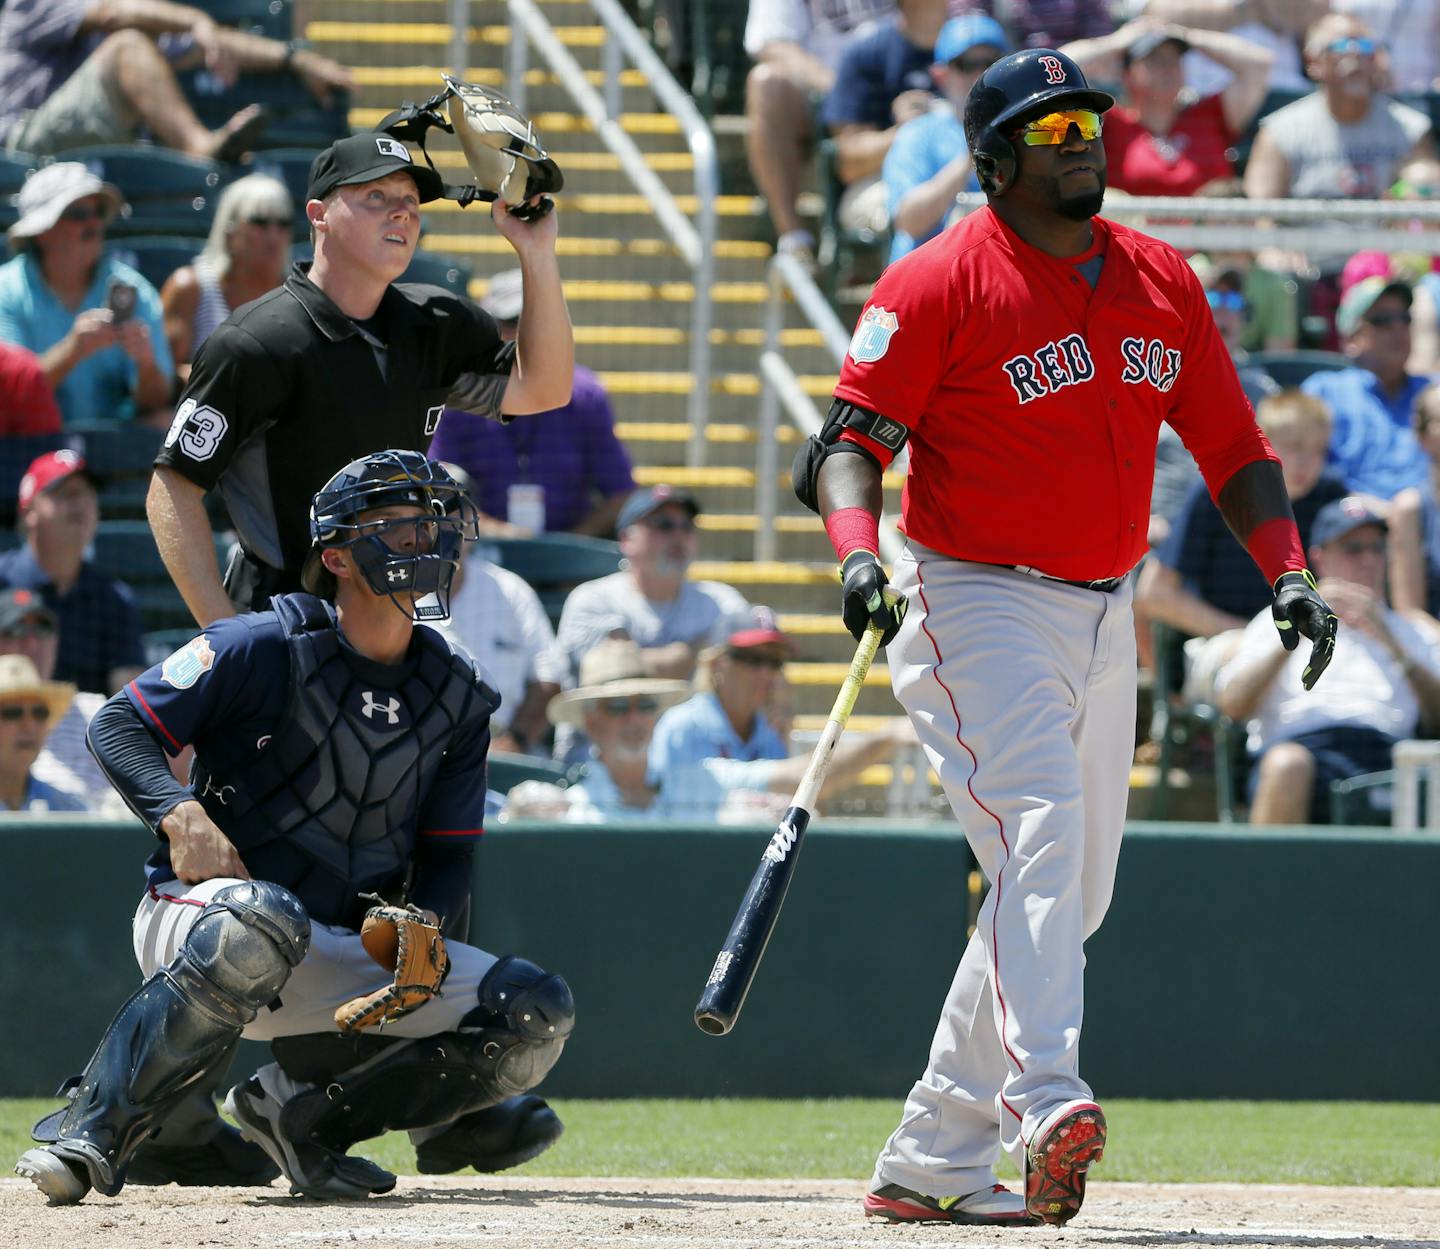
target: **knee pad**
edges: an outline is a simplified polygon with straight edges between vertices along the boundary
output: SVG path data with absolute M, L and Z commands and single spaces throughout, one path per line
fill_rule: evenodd
M 174 963 L 165 973 L 193 992 L 197 978 L 206 989 L 223 999 L 248 1014 L 247 1023 L 260 1008 L 271 1002 L 309 949 L 310 922 L 301 902 L 289 891 L 270 882 L 259 881 L 230 886 L 217 892 L 190 930 Z M 213 999 L 202 1004 L 214 1007 Z
M 557 1060 L 574 1025 L 574 1001 L 568 986 L 562 977 L 547 972 L 527 960 L 508 955 L 500 959 L 480 983 L 477 993 L 478 1005 L 461 1020 L 460 1033 L 468 1036 L 504 1096 L 522 1093 L 538 1085 Z

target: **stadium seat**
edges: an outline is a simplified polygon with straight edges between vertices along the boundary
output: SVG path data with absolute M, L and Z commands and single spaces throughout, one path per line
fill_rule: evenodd
M 126 213 L 110 222 L 109 233 L 112 238 L 134 235 L 174 235 L 203 238 L 208 232 L 223 179 L 222 168 L 214 162 L 148 144 L 104 145 L 73 149 L 65 158 L 82 162 L 100 177 L 118 187 L 127 201 Z
M 347 92 L 336 93 L 328 106 L 322 106 L 293 73 L 242 74 L 232 86 L 226 87 L 205 69 L 178 74 L 182 90 L 201 121 L 213 129 L 221 126 L 240 109 L 250 104 L 260 104 L 268 110 L 268 121 L 256 144 L 262 150 L 272 148 L 323 147 L 350 133 L 349 120 L 350 98 Z
M 310 167 L 321 148 L 317 147 L 273 148 L 254 153 L 247 164 L 235 167 L 235 176 L 256 173 L 269 175 L 284 183 L 294 203 L 295 213 L 294 239 L 298 240 L 308 238 L 308 223 L 304 215 L 304 206 L 306 202 Z
M 85 458 L 89 470 L 101 480 L 142 474 L 148 476 L 155 456 L 159 450 L 165 433 L 163 429 L 129 423 L 96 422 L 70 425 L 66 432 L 72 442 Z
M 182 627 L 149 631 L 143 634 L 141 639 L 146 663 L 150 666 L 164 661 L 168 656 L 194 638 L 199 631 L 193 623 L 189 628 Z
M 751 62 L 744 48 L 744 21 L 735 21 L 732 7 L 721 0 L 693 0 L 688 9 L 689 19 L 690 57 L 692 68 L 691 93 L 704 116 L 708 119 L 724 114 L 743 114 L 745 82 Z
M 1178 669 L 1182 659 L 1181 634 L 1169 626 L 1158 622 L 1153 625 L 1155 664 L 1151 738 L 1159 747 L 1156 788 L 1148 818 L 1163 820 L 1168 818 L 1171 770 L 1175 765 L 1177 750 L 1189 747 L 1198 733 L 1208 735 L 1212 741 L 1218 822 L 1234 823 L 1236 803 L 1236 753 L 1244 739 L 1234 722 L 1210 704 L 1183 702 L 1178 692 L 1183 682 Z
M 246 32 L 279 40 L 290 40 L 294 29 L 294 0 L 199 0 L 197 6 L 218 22 Z
M 518 575 L 535 589 L 552 623 L 557 623 L 566 595 L 578 584 L 618 572 L 620 567 L 620 550 L 617 542 L 569 534 L 556 533 L 521 539 L 484 537 L 476 548 L 487 558 Z
M 124 238 L 108 248 L 112 256 L 136 269 L 158 290 L 176 270 L 193 262 L 203 246 L 201 239 L 176 236 L 137 236 Z
M 527 780 L 545 781 L 564 787 L 574 780 L 579 769 L 532 756 L 493 750 L 487 757 L 486 768 L 487 789 L 503 794 L 508 793 L 515 785 Z
M 1371 802 L 1372 792 L 1392 787 L 1396 774 L 1393 769 L 1367 773 L 1330 782 L 1331 824 L 1337 826 L 1374 826 L 1377 822 Z M 1422 813 L 1426 808 L 1426 779 L 1422 772 L 1420 779 Z M 1382 822 L 1389 825 L 1388 819 Z
M 0 228 L 8 229 L 18 218 L 18 211 L 13 202 L 13 198 L 23 185 L 30 172 L 40 164 L 40 159 L 25 153 L 6 153 L 0 150 Z
M 1245 363 L 1264 370 L 1281 388 L 1294 388 L 1314 372 L 1331 371 L 1352 367 L 1354 361 L 1340 353 L 1316 350 L 1294 350 L 1290 351 L 1262 351 L 1251 353 Z
M 470 268 L 454 258 L 435 252 L 417 250 L 408 268 L 399 280 L 405 282 L 426 283 L 443 287 L 457 294 L 466 294 L 472 277 Z
M 858 267 L 868 274 L 868 282 L 881 272 L 888 258 L 891 240 L 889 230 L 878 234 L 869 230 L 856 231 L 845 229 L 839 219 L 840 200 L 845 189 L 838 172 L 838 148 L 834 139 L 827 139 L 820 143 L 818 161 L 819 175 L 823 197 L 823 208 L 818 233 L 818 260 L 822 270 L 823 288 L 833 304 L 842 296 L 842 281 L 855 276 L 853 270 Z
M 1261 120 L 1269 114 L 1303 97 L 1309 92 L 1285 89 L 1272 89 L 1266 95 L 1259 109 L 1239 138 L 1235 146 L 1235 165 L 1237 175 L 1243 175 L 1246 163 L 1258 132 Z
M 93 546 L 95 564 L 98 569 L 125 582 L 134 591 L 146 631 L 165 629 L 184 629 L 193 626 L 193 618 L 172 581 L 159 552 L 148 522 L 138 520 L 102 520 L 97 530 Z M 228 550 L 228 542 L 214 535 L 218 558 L 223 561 Z
M 28 467 L 38 456 L 72 445 L 73 439 L 65 434 L 47 434 L 0 438 L 0 533 L 15 523 L 19 484 Z

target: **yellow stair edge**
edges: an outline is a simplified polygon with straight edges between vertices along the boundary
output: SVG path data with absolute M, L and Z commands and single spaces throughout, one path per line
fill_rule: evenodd
M 575 152 L 551 151 L 551 156 L 564 172 L 581 169 L 598 172 L 616 172 L 622 169 L 619 157 L 607 151 Z M 685 172 L 694 170 L 693 156 L 686 152 L 656 152 L 644 154 L 647 165 L 656 172 Z M 438 150 L 431 153 L 438 167 L 459 170 L 469 168 L 462 153 L 456 150 Z
M 440 75 L 449 69 L 445 66 L 357 66 L 351 72 L 358 86 L 365 87 L 414 87 L 431 95 L 440 89 Z M 468 67 L 463 76 L 467 82 L 504 89 L 508 75 L 500 68 Z M 552 72 L 539 69 L 529 69 L 523 78 L 527 86 L 547 86 L 564 85 L 562 80 Z M 623 69 L 620 75 L 621 86 L 644 87 L 649 83 L 647 77 L 638 69 Z M 583 75 L 592 86 L 603 86 L 607 78 L 603 70 L 589 70 Z
M 753 489 L 755 485 L 755 474 L 753 470 L 737 467 L 712 467 L 691 468 L 675 466 L 648 466 L 636 465 L 632 472 L 637 485 L 646 486 L 665 484 L 677 487 L 693 488 L 716 487 L 743 487 Z
M 557 205 L 562 212 L 575 212 L 598 215 L 655 216 L 654 202 L 644 195 L 627 193 L 561 193 L 556 196 Z M 717 215 L 756 217 L 760 202 L 756 197 L 743 195 L 722 195 L 715 198 Z M 438 199 L 425 204 L 424 213 L 444 216 L 469 211 L 457 202 L 447 199 Z M 694 195 L 674 195 L 676 205 L 682 213 L 693 215 L 697 212 L 699 201 Z M 372 110 L 376 115 L 370 123 L 358 128 L 369 129 L 379 122 L 389 110 Z M 351 110 L 350 117 L 353 125 L 358 110 Z
M 838 636 L 847 632 L 838 611 L 832 614 L 810 613 L 778 613 L 777 618 L 778 627 L 783 631 L 798 636 Z
M 694 284 L 687 282 L 653 283 L 633 280 L 595 279 L 563 281 L 564 294 L 569 302 L 664 302 L 693 303 L 695 296 Z M 712 288 L 712 297 L 716 303 L 762 303 L 767 298 L 768 288 L 761 282 L 731 283 L 716 283 Z M 483 299 L 489 288 L 489 278 L 474 278 L 467 291 L 473 299 Z
M 686 422 L 633 422 L 624 421 L 615 423 L 616 435 L 627 441 L 690 442 L 692 427 Z M 758 436 L 755 428 L 735 423 L 713 422 L 706 427 L 706 441 L 717 443 L 755 443 Z M 799 432 L 789 425 L 776 429 L 776 441 L 782 443 L 796 442 L 800 437 Z
M 634 134 L 680 134 L 681 130 L 679 120 L 670 114 L 656 113 L 622 113 L 618 119 L 623 131 Z M 590 132 L 593 128 L 587 118 L 580 115 L 560 112 L 545 112 L 532 115 L 530 119 L 540 134 L 545 137 L 555 133 Z M 348 113 L 348 119 L 353 129 L 360 131 L 373 129 L 392 109 L 353 106 Z M 750 197 L 720 197 L 741 199 Z
M 736 585 L 836 585 L 839 581 L 838 570 L 830 566 L 819 567 L 799 562 L 778 562 L 730 561 L 717 560 L 713 561 L 697 561 L 691 565 L 688 575 L 691 580 L 714 580 Z M 848 665 L 839 665 L 843 670 Z
M 560 235 L 556 243 L 557 254 L 563 256 L 618 256 L 671 257 L 679 254 L 672 245 L 656 240 L 622 240 L 613 238 Z M 425 250 L 459 255 L 480 254 L 513 257 L 513 247 L 499 233 L 462 234 L 428 233 L 421 242 Z M 735 240 L 723 240 L 716 243 L 714 254 L 720 260 L 753 260 L 760 259 L 770 250 L 767 245 Z M 488 208 L 481 208 L 478 220 L 488 220 Z M 756 347 L 764 338 L 757 331 Z M 822 342 L 817 333 L 816 344 Z
M 819 686 L 834 687 L 837 691 L 848 675 L 850 667 L 848 663 L 807 662 L 803 663 L 790 663 L 785 665 L 785 675 L 793 686 Z M 890 687 L 888 669 L 882 664 L 875 664 L 869 669 L 864 685 Z
M 688 395 L 692 392 L 694 379 L 691 373 L 635 371 L 606 371 L 598 374 L 603 385 L 613 394 L 661 394 Z M 711 392 L 746 397 L 760 395 L 761 383 L 757 375 L 745 373 L 731 373 L 714 376 L 711 380 Z M 797 381 L 806 394 L 812 397 L 827 397 L 833 393 L 836 380 L 834 376 L 801 375 Z
M 399 23 L 332 20 L 312 20 L 305 25 L 304 37 L 311 43 L 378 43 L 411 45 L 429 44 L 448 47 L 454 32 L 449 22 L 432 23 L 410 22 Z M 606 40 L 606 30 L 598 25 L 552 26 L 552 32 L 566 47 L 602 47 Z M 512 35 L 511 27 L 500 25 L 469 28 L 466 43 L 509 45 Z
M 894 715 L 852 715 L 847 723 L 847 731 L 866 733 L 887 731 L 893 726 L 896 720 L 905 718 L 904 713 L 898 712 Z M 801 732 L 814 732 L 823 731 L 829 717 L 823 714 L 801 714 L 794 717 L 794 727 Z

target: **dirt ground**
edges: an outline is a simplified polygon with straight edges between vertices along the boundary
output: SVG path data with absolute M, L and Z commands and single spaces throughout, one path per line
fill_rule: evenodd
M 365 1242 L 528 1249 L 609 1246 L 654 1249 L 890 1249 L 931 1249 L 944 1244 L 1083 1247 L 1088 1245 L 1237 1247 L 1440 1249 L 1440 1189 L 1375 1189 L 1286 1186 L 1093 1184 L 1081 1215 L 1069 1227 L 997 1231 L 949 1226 L 893 1226 L 860 1217 L 858 1184 L 850 1181 L 756 1181 L 509 1178 L 472 1176 L 402 1179 L 395 1193 L 366 1202 L 320 1203 L 288 1197 L 278 1184 L 267 1190 L 131 1188 L 114 1200 L 91 1196 L 77 1206 L 50 1209 L 26 1180 L 0 1180 L 0 1238 L 16 1249 L 114 1249 L 121 1246 L 326 1246 Z

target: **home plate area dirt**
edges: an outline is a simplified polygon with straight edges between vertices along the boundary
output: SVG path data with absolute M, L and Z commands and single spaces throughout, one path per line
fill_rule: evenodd
M 0 1180 L 0 1236 L 6 1246 L 28 1249 L 103 1249 L 172 1246 L 329 1246 L 367 1243 L 553 1249 L 581 1246 L 644 1247 L 648 1249 L 849 1249 L 928 1249 L 944 1245 L 1060 1246 L 1115 1245 L 1132 1249 L 1193 1244 L 1213 1249 L 1275 1247 L 1440 1249 L 1440 1190 L 1335 1188 L 1292 1186 L 1093 1184 L 1082 1213 L 1067 1228 L 988 1229 L 941 1225 L 890 1225 L 859 1214 L 860 1183 L 852 1181 L 651 1180 L 473 1177 L 403 1178 L 394 1194 L 362 1202 L 322 1203 L 288 1197 L 278 1184 L 268 1189 L 130 1188 L 115 1199 L 91 1196 L 77 1206 L 50 1209 L 26 1180 Z

